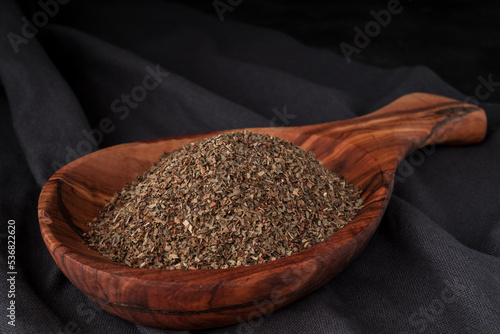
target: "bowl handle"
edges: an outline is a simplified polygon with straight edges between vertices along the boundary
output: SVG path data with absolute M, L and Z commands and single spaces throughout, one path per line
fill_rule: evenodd
M 376 111 L 357 118 L 309 126 L 301 127 L 301 131 L 306 133 L 338 138 L 343 141 L 347 141 L 360 147 L 373 156 L 382 165 L 389 162 L 393 169 L 405 156 L 418 149 L 431 144 L 460 145 L 472 144 L 480 142 L 485 138 L 487 120 L 484 110 L 476 106 L 445 97 L 424 93 L 413 93 L 404 96 Z

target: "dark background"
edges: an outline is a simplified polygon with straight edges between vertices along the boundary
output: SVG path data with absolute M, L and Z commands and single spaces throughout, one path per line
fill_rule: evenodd
M 467 96 L 474 96 L 479 76 L 486 77 L 492 73 L 494 81 L 500 81 L 499 63 L 500 59 L 500 3 L 496 1 L 448 1 L 400 0 L 403 9 L 400 13 L 392 16 L 390 24 L 381 30 L 359 54 L 353 54 L 352 59 L 363 63 L 385 68 L 404 66 L 426 65 L 448 83 Z M 224 14 L 225 19 L 235 20 L 282 31 L 296 38 L 307 45 L 328 49 L 338 54 L 342 54 L 339 43 L 346 42 L 352 45 L 356 33 L 353 29 L 357 26 L 363 31 L 367 22 L 374 20 L 370 11 L 378 12 L 387 8 L 387 1 L 353 1 L 345 2 L 329 1 L 243 0 L 232 12 L 228 11 Z M 210 14 L 217 15 L 212 1 L 197 0 L 189 1 L 176 1 Z M 492 93 L 487 102 L 500 102 L 500 89 Z

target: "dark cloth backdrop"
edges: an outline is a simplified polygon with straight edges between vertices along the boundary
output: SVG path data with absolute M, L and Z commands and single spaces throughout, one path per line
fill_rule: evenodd
M 24 14 L 14 0 L 2 0 L 0 4 L 0 30 L 1 189 L 0 296 L 0 329 L 2 333 L 165 333 L 159 330 L 137 326 L 96 308 L 65 277 L 54 264 L 40 236 L 37 217 L 37 201 L 41 188 L 56 168 L 90 151 L 124 142 L 242 127 L 312 124 L 355 117 L 375 110 L 404 94 L 417 91 L 435 93 L 462 100 L 466 98 L 427 68 L 422 66 L 381 69 L 347 61 L 332 52 L 305 46 L 283 33 L 234 22 L 161 1 L 82 1 L 51 7 L 53 16 L 35 32 L 26 28 L 23 36 Z M 500 184 L 499 134 L 498 129 L 500 106 L 483 103 L 489 119 L 488 136 L 482 144 L 464 147 L 437 147 L 406 159 L 406 169 L 399 171 L 394 193 L 378 231 L 363 253 L 339 276 L 309 296 L 259 321 L 201 332 L 212 333 L 500 333 L 500 210 L 498 188 Z M 16 220 L 16 327 L 7 324 L 7 225 L 9 220 Z M 45 10 L 33 1 L 31 14 Z M 155 80 L 143 81 L 149 73 Z M 44 16 L 37 15 L 40 24 Z

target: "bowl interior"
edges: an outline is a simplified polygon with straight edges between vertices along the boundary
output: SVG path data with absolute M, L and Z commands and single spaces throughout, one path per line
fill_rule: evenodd
M 147 170 L 151 164 L 156 162 L 164 152 L 170 152 L 190 143 L 215 135 L 214 133 L 191 137 L 169 138 L 153 141 L 149 141 L 118 145 L 88 155 L 72 163 L 58 173 L 58 207 L 64 218 L 61 223 L 68 225 L 75 233 L 68 246 L 75 247 L 77 251 L 103 261 L 110 262 L 95 251 L 80 248 L 83 239 L 80 234 L 87 231 L 89 222 L 99 215 L 100 211 L 109 199 L 126 184 L 130 183 Z M 371 155 L 348 142 L 332 138 L 313 135 L 299 135 L 295 132 L 282 132 L 276 133 L 271 129 L 262 129 L 258 131 L 288 140 L 301 147 L 314 153 L 317 160 L 321 162 L 325 168 L 340 175 L 350 183 L 362 190 L 362 196 L 365 201 L 365 207 L 370 204 L 369 197 L 383 182 L 379 167 Z M 363 209 L 358 215 L 363 215 Z

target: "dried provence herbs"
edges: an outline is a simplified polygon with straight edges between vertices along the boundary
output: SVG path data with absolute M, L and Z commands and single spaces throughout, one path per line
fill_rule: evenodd
M 275 260 L 301 251 L 323 241 L 350 221 L 362 206 L 359 190 L 351 186 L 343 179 L 327 170 L 315 159 L 313 154 L 291 143 L 275 137 L 244 131 L 223 134 L 187 145 L 176 151 L 162 156 L 160 160 L 134 182 L 117 193 L 102 210 L 101 216 L 90 224 L 90 230 L 85 236 L 89 246 L 98 250 L 103 256 L 132 267 L 156 269 L 213 269 L 252 265 Z

